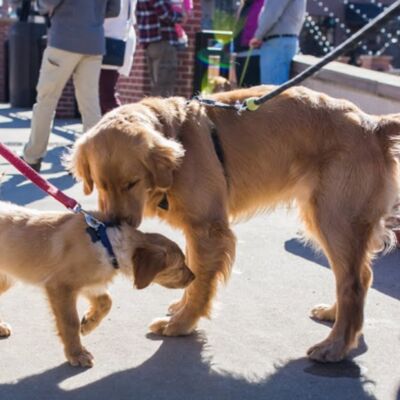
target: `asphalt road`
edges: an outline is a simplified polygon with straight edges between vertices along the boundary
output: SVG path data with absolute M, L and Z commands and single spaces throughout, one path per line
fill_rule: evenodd
M 147 327 L 153 318 L 164 316 L 168 303 L 181 295 L 180 291 L 168 290 L 154 285 L 143 291 L 133 290 L 131 282 L 119 278 L 111 288 L 114 304 L 110 313 L 97 330 L 82 340 L 95 357 L 95 366 L 90 370 L 72 368 L 66 363 L 47 303 L 41 289 L 20 285 L 0 297 L 0 315 L 13 326 L 13 336 L 0 342 L 0 400 L 129 399 L 226 400 L 305 399 L 380 399 L 385 400 L 400 399 L 400 250 L 379 259 L 374 264 L 375 281 L 368 295 L 364 333 L 359 347 L 346 361 L 331 365 L 313 363 L 305 357 L 307 348 L 326 337 L 331 326 L 311 320 L 308 315 L 312 305 L 323 302 L 332 302 L 334 298 L 333 276 L 325 260 L 299 241 L 297 233 L 301 226 L 294 211 L 281 208 L 270 214 L 257 217 L 235 226 L 238 242 L 237 259 L 229 284 L 219 290 L 212 320 L 202 320 L 195 335 L 182 338 L 163 338 L 149 334 Z M 66 146 L 74 141 L 74 131 L 80 126 L 74 121 L 59 121 L 51 137 L 48 155 L 44 162 L 43 176 L 91 209 L 96 207 L 96 197 L 83 197 L 80 185 L 64 172 L 59 159 Z M 4 161 L 0 159 L 0 173 L 4 173 L 0 186 L 0 199 L 44 210 L 63 209 L 60 205 L 29 183 Z M 29 133 L 30 113 L 4 107 L 0 109 L 0 140 L 19 152 Z M 183 235 L 156 220 L 146 220 L 141 230 L 161 232 L 184 246 Z M 80 314 L 84 311 L 86 303 L 79 304 Z

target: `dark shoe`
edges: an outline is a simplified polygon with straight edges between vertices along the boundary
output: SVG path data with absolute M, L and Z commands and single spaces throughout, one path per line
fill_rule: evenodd
M 42 160 L 42 158 L 39 159 L 36 163 L 32 163 L 32 164 L 25 161 L 23 157 L 21 156 L 20 158 L 25 162 L 34 170 L 37 172 L 40 172 Z

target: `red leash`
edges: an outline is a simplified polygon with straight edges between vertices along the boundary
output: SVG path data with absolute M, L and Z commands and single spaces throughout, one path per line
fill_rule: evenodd
M 29 165 L 16 155 L 7 147 L 4 144 L 0 143 L 0 155 L 2 156 L 26 177 L 30 180 L 42 190 L 57 200 L 61 203 L 67 208 L 75 212 L 75 210 L 79 209 L 79 203 L 75 200 L 66 195 L 56 187 L 45 179 L 29 166 Z

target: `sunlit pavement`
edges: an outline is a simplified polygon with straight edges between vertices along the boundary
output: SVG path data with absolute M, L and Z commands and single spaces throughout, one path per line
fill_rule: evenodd
M 235 226 L 238 242 L 237 257 L 231 280 L 227 286 L 220 289 L 212 320 L 202 320 L 195 335 L 182 338 L 163 338 L 148 334 L 147 326 L 153 318 L 163 316 L 169 303 L 181 295 L 181 291 L 174 291 L 154 286 L 142 291 L 134 290 L 131 282 L 119 278 L 111 287 L 114 303 L 109 315 L 95 332 L 82 340 L 95 357 L 95 366 L 89 370 L 73 368 L 66 364 L 60 342 L 55 333 L 54 322 L 43 294 L 40 290 L 20 284 L 0 297 L 0 315 L 13 326 L 13 336 L 0 342 L 0 400 L 127 399 L 230 399 L 341 399 L 400 399 L 400 251 L 395 252 L 376 261 L 374 266 L 375 280 L 368 296 L 364 334 L 359 347 L 348 360 L 333 366 L 310 362 L 305 356 L 307 348 L 326 337 L 330 329 L 329 325 L 315 322 L 308 317 L 310 307 L 321 302 L 332 302 L 334 298 L 334 281 L 326 261 L 296 239 L 300 227 L 294 211 L 281 208 L 268 215 L 260 216 Z M 44 161 L 42 175 L 88 208 L 96 208 L 96 196 L 84 197 L 80 186 L 64 171 L 59 158 L 81 129 L 77 121 L 59 120 L 51 136 L 48 154 Z M 0 159 L 0 199 L 43 210 L 62 210 L 62 206 L 21 177 L 5 160 Z M 1 106 L 0 111 L 0 141 L 20 153 L 29 135 L 30 112 Z M 182 234 L 155 220 L 146 220 L 141 230 L 162 232 L 184 246 Z M 81 314 L 87 305 L 82 301 L 79 308 Z

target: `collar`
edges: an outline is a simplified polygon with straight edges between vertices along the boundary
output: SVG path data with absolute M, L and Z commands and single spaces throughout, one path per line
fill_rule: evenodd
M 119 268 L 118 262 L 110 241 L 106 232 L 107 228 L 112 227 L 118 227 L 120 226 L 115 224 L 109 223 L 103 223 L 96 228 L 90 227 L 90 226 L 86 228 L 86 231 L 90 236 L 93 243 L 100 241 L 103 246 L 106 250 L 110 258 L 112 265 L 115 269 Z

